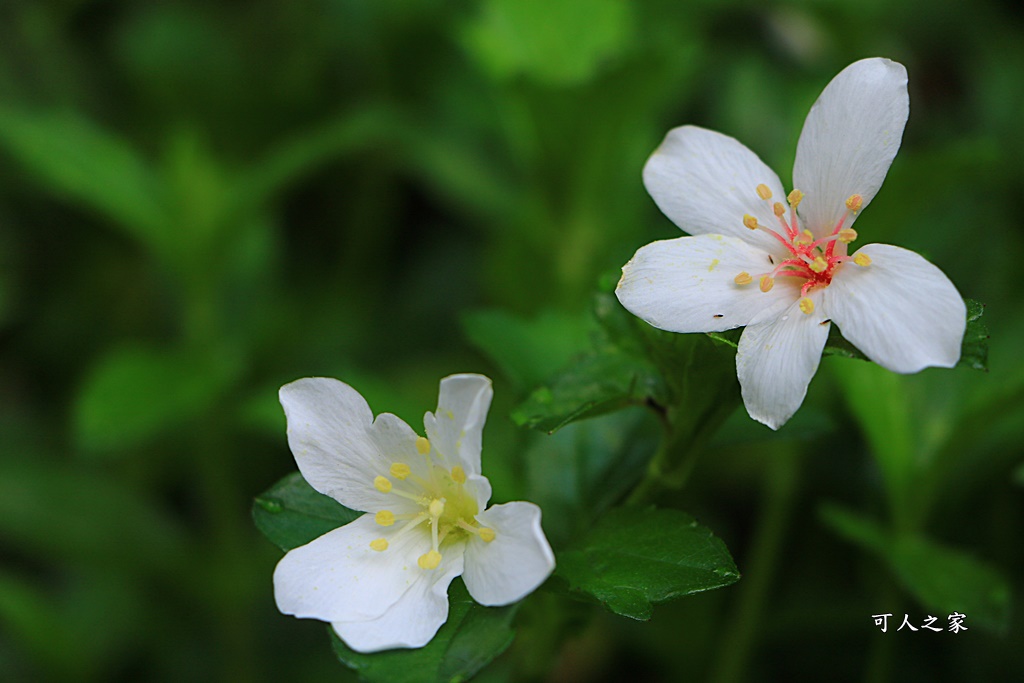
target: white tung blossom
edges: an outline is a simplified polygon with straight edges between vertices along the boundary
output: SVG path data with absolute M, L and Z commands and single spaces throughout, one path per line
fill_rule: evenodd
M 616 295 L 627 309 L 657 328 L 680 333 L 723 331 L 745 325 L 735 360 L 744 403 L 753 418 L 777 430 L 801 405 L 833 322 L 870 359 L 893 372 L 912 373 L 930 366 L 951 367 L 958 362 L 966 321 L 965 304 L 951 281 L 936 267 L 914 252 L 886 244 L 870 244 L 849 255 L 847 246 L 858 237 L 852 223 L 878 191 L 900 145 L 909 110 L 906 71 L 901 64 L 876 57 L 851 64 L 829 83 L 809 112 L 798 143 L 793 174 L 795 188 L 787 196 L 778 177 L 755 154 L 732 137 L 689 125 L 672 129 L 644 167 L 644 184 L 662 212 L 692 236 L 660 241 L 642 247 L 624 267 Z
M 489 482 L 480 472 L 482 431 L 493 392 L 488 377 L 461 373 L 441 380 L 437 412 L 424 415 L 426 437 L 418 436 L 404 421 L 387 412 L 374 417 L 363 396 L 345 383 L 329 378 L 304 378 L 280 388 L 280 399 L 287 417 L 289 444 L 303 477 L 314 489 L 365 515 L 285 554 L 274 572 L 275 599 L 282 613 L 330 622 L 338 635 L 353 649 L 362 652 L 425 646 L 448 617 L 448 584 L 461 574 L 471 596 L 482 605 L 505 605 L 519 600 L 539 586 L 554 569 L 554 557 L 540 525 L 541 509 L 529 502 L 513 502 L 485 508 L 492 492 Z

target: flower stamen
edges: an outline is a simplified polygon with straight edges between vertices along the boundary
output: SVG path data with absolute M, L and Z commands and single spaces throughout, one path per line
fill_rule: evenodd
M 441 561 L 442 557 L 439 551 L 435 550 L 431 550 L 418 558 L 417 563 L 419 567 L 425 570 L 432 570 L 437 568 Z

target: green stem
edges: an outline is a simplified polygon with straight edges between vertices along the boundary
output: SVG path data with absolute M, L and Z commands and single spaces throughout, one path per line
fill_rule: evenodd
M 744 674 L 755 643 L 755 638 L 776 569 L 776 565 L 794 502 L 794 496 L 798 483 L 798 463 L 793 455 L 780 450 L 766 455 L 771 459 L 766 473 L 764 502 L 750 552 L 749 568 L 740 584 L 738 602 L 728 625 L 722 630 L 728 635 L 719 651 L 717 663 L 711 680 L 717 683 L 730 683 L 745 680 Z
M 665 490 L 680 490 L 685 486 L 701 454 L 710 440 L 735 408 L 734 401 L 721 401 L 699 420 L 685 420 L 679 417 L 677 408 L 669 410 L 665 416 L 663 437 L 657 451 L 649 464 L 644 477 L 637 485 L 626 500 L 626 505 L 643 505 L 653 502 Z

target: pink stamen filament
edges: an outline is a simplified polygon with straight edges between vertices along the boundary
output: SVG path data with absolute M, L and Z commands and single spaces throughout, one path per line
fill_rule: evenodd
M 795 256 L 799 256 L 799 253 L 789 240 L 788 240 L 775 231 L 758 223 L 757 227 L 773 236 L 778 240 Z

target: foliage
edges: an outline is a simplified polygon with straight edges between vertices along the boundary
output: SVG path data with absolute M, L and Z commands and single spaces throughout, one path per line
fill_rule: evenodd
M 4 680 L 425 680 L 606 680 L 745 680 L 758 670 L 786 680 L 881 679 L 907 670 L 965 680 L 1023 678 L 1018 581 L 1024 569 L 1023 362 L 1024 306 L 1014 292 L 1024 248 L 1016 229 L 1021 171 L 1024 49 L 1017 12 L 1008 3 L 737 3 L 595 0 L 365 3 L 348 0 L 234 3 L 78 0 L 59 3 L 7 2 L 0 9 L 0 569 L 0 668 Z M 752 423 L 742 410 L 733 364 L 738 330 L 712 335 L 674 335 L 655 330 L 623 311 L 612 293 L 620 266 L 643 244 L 679 235 L 644 192 L 640 169 L 668 128 L 689 122 L 745 140 L 772 168 L 788 168 L 805 111 L 827 80 L 852 60 L 881 52 L 908 65 L 913 115 L 886 184 L 856 225 L 864 241 L 905 245 L 942 267 L 969 302 L 961 367 L 901 376 L 878 369 L 835 332 L 800 414 L 776 433 Z M 537 501 L 558 560 L 557 575 L 521 604 L 495 610 L 471 603 L 460 581 L 451 585 L 451 618 L 428 648 L 359 656 L 317 626 L 275 612 L 270 578 L 281 553 L 350 520 L 356 513 L 311 490 L 294 471 L 275 390 L 300 376 L 335 376 L 361 388 L 375 410 L 393 410 L 414 426 L 435 398 L 438 377 L 467 370 L 496 379 L 483 456 L 498 500 Z M 872 626 L 871 613 L 915 610 L 960 610 L 978 630 L 902 646 Z M 794 470 L 781 486 L 779 463 Z

